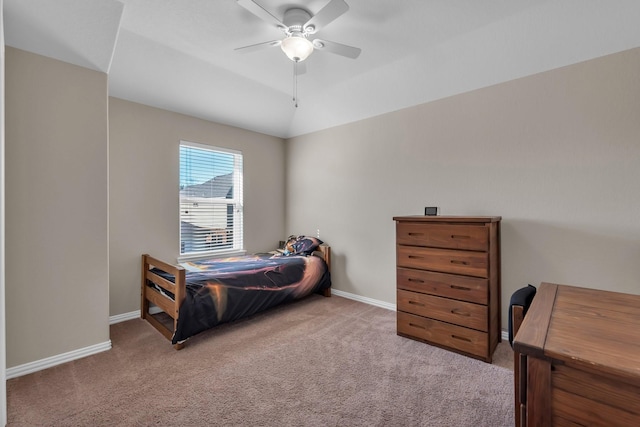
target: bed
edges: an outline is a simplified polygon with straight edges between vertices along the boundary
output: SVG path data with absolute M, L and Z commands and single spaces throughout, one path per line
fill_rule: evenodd
M 288 250 L 226 258 L 214 258 L 173 265 L 146 254 L 142 255 L 141 303 L 141 318 L 146 320 L 171 342 L 177 350 L 182 348 L 188 338 L 215 326 L 248 317 L 273 307 L 299 299 L 314 293 L 319 293 L 327 297 L 331 295 L 330 259 L 331 251 L 329 246 L 321 242 L 310 250 L 292 252 Z

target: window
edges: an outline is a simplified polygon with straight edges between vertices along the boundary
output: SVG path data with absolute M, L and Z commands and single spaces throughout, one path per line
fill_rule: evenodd
M 243 250 L 243 176 L 241 152 L 188 142 L 181 141 L 180 149 L 180 255 L 186 256 L 238 251 Z

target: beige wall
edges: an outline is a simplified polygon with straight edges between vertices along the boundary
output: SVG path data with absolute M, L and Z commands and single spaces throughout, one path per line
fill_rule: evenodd
M 109 341 L 108 312 L 108 201 L 107 180 L 108 126 L 107 75 L 12 48 L 6 47 L 6 115 L 6 320 L 7 368 Z
M 317 228 L 334 249 L 333 278 L 336 289 L 395 304 L 394 215 L 420 214 L 426 204 L 440 206 L 443 214 L 503 216 L 503 318 L 511 292 L 524 284 L 551 281 L 636 293 L 640 292 L 640 197 L 638 193 L 640 150 L 640 80 L 640 48 L 293 139 L 288 141 L 107 97 L 107 76 L 99 73 L 7 47 L 6 64 L 6 260 L 7 367 L 11 367 L 108 341 L 108 316 L 139 310 L 139 257 L 144 251 L 173 262 L 178 254 L 178 144 L 180 139 L 242 150 L 245 162 L 245 242 L 249 252 L 268 250 L 287 233 L 315 233 Z
M 0 0 L 0 425 L 4 426 L 7 422 L 6 387 L 6 348 L 5 305 L 5 193 L 5 128 L 4 124 L 5 120 L 5 79 L 4 75 L 5 65 L 4 32 L 4 18 L 3 13 L 4 7 L 3 0 Z
M 502 215 L 503 330 L 507 328 L 506 315 L 510 294 L 520 286 L 548 281 L 640 294 L 640 78 L 640 48 L 570 66 L 293 139 L 287 142 L 287 230 L 313 233 L 319 227 L 322 238 L 333 246 L 333 281 L 336 289 L 395 304 L 395 226 L 392 216 L 422 214 L 425 206 L 439 206 L 445 215 Z
M 238 150 L 243 153 L 244 167 L 244 239 L 246 249 L 251 252 L 272 250 L 284 236 L 285 177 L 284 144 L 282 139 L 194 118 L 110 97 L 109 106 L 110 149 L 109 154 L 110 186 L 110 251 L 110 313 L 115 316 L 140 309 L 140 256 L 145 252 L 173 263 L 179 254 L 179 210 L 178 206 L 179 172 L 179 141 L 183 140 Z

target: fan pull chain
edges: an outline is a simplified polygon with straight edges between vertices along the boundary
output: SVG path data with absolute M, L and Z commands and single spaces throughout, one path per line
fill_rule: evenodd
M 299 107 L 298 106 L 297 84 L 297 77 L 298 75 L 297 70 L 298 62 L 294 60 L 293 79 L 294 79 L 293 84 L 294 85 L 293 90 L 293 100 L 295 108 Z

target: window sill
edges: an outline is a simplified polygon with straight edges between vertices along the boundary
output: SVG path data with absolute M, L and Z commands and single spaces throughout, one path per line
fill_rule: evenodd
M 204 259 L 217 258 L 221 258 L 246 255 L 246 250 L 229 250 L 227 251 L 219 251 L 203 253 L 191 254 L 186 254 L 177 258 L 178 263 L 189 261 L 200 260 Z

